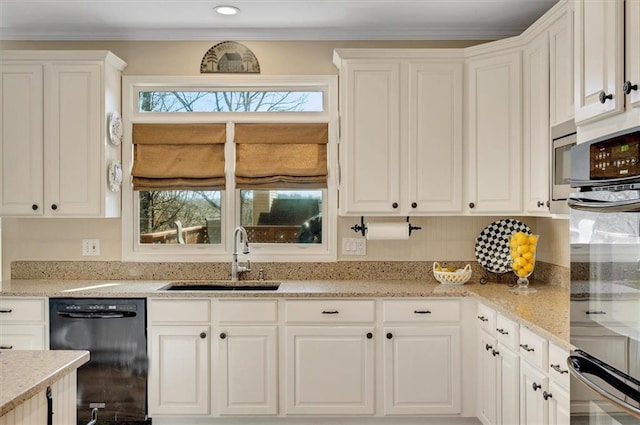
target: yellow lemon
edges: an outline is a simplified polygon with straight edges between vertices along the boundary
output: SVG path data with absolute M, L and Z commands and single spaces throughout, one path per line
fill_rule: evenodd
M 533 253 L 531 252 L 527 252 L 523 254 L 522 257 L 529 261 L 533 259 Z
M 521 257 L 520 257 L 515 260 L 520 267 L 524 267 L 527 263 L 528 264 L 527 260 Z
M 513 262 L 511 266 L 513 270 L 516 270 L 520 268 L 519 264 L 517 262 Z
M 528 241 L 528 236 L 521 232 L 517 235 L 516 240 L 519 246 L 520 245 L 525 245 Z
M 527 264 L 522 268 L 527 272 L 531 272 L 532 271 L 534 267 L 532 263 L 529 263 Z
M 516 274 L 520 277 L 526 277 L 528 274 L 528 272 L 523 268 L 518 270 L 517 269 Z
M 528 242 L 530 245 L 534 245 L 536 244 L 538 240 L 538 236 L 536 235 L 531 235 L 529 236 L 528 237 Z
M 518 247 L 518 253 L 522 255 L 529 252 L 529 245 L 527 245 L 526 244 Z
M 529 252 L 534 253 L 536 252 L 536 245 L 529 245 Z

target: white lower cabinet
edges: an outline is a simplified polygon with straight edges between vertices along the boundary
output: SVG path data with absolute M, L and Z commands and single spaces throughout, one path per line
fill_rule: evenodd
M 383 302 L 383 356 L 382 361 L 384 372 L 384 415 L 404 414 L 413 415 L 436 414 L 455 414 L 461 412 L 461 381 L 460 302 L 456 300 L 395 300 Z
M 548 383 L 548 377 L 542 372 L 535 367 L 531 365 L 526 361 L 521 361 L 520 366 L 520 425 L 546 425 L 548 422 L 548 404 L 543 395 L 549 390 Z
M 278 320 L 276 300 L 220 300 L 213 306 L 216 326 L 216 347 L 212 361 L 214 365 L 213 394 L 218 400 L 218 411 L 220 415 L 274 415 L 278 413 Z
M 503 425 L 518 424 L 520 414 L 518 397 L 519 391 L 520 376 L 519 372 L 520 368 L 520 363 L 518 355 L 501 344 L 498 344 L 498 348 L 496 356 L 498 362 L 497 366 L 498 380 L 498 409 L 499 419 L 498 423 Z
M 479 332 L 479 356 L 477 376 L 478 380 L 478 417 L 484 425 L 494 425 L 498 424 L 498 362 L 496 356 L 492 353 L 496 349 L 497 343 L 496 338 L 481 329 Z
M 374 413 L 375 373 L 374 341 L 375 321 L 375 300 L 333 300 L 289 300 L 285 302 L 285 346 L 284 357 L 285 403 L 286 414 L 325 414 L 370 415 Z
M 563 387 L 550 379 L 549 386 L 549 391 L 545 394 L 543 392 L 543 397 L 548 403 L 548 425 L 570 425 L 570 397 L 569 390 Z
M 209 405 L 210 383 L 210 337 L 211 329 L 210 300 L 198 299 L 149 299 L 148 304 L 148 320 L 150 328 L 148 339 L 150 366 L 148 381 L 148 407 L 150 416 L 161 415 L 208 415 L 210 411 Z
M 42 298 L 28 298 L 4 297 L 0 299 L 0 350 L 12 349 L 15 350 L 42 350 L 48 348 L 48 335 L 47 324 L 48 305 L 46 299 Z

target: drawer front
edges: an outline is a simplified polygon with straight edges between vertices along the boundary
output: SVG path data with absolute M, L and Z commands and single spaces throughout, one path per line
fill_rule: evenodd
M 497 340 L 505 346 L 515 351 L 518 351 L 519 333 L 519 325 L 512 320 L 498 313 L 496 320 L 496 332 Z
M 624 301 L 594 300 L 586 300 L 582 301 L 571 301 L 570 317 L 571 322 L 588 324 L 593 322 L 602 323 L 629 323 L 636 324 L 640 318 L 640 304 L 636 301 Z
M 476 319 L 480 327 L 491 335 L 495 335 L 496 323 L 496 312 L 491 308 L 481 303 L 478 304 Z
M 210 322 L 211 316 L 210 300 L 196 299 L 150 299 L 148 302 L 148 320 L 151 322 L 174 323 L 181 323 Z
M 14 322 L 44 322 L 46 313 L 46 303 L 44 299 L 40 299 L 0 298 L 0 319 L 3 323 Z
M 0 325 L 0 351 L 5 349 L 22 350 L 41 350 L 46 349 L 46 337 L 45 333 L 46 329 L 44 325 Z
M 548 356 L 548 344 L 547 340 L 537 335 L 526 328 L 522 327 L 521 326 L 519 334 L 520 339 L 519 343 L 520 351 L 519 349 L 520 356 L 541 370 L 546 371 L 548 368 L 547 364 Z
M 305 322 L 328 323 L 357 322 L 373 322 L 375 319 L 375 305 L 373 300 L 292 300 L 285 303 L 285 319 L 287 323 Z
M 214 315 L 220 323 L 253 323 L 257 322 L 272 323 L 277 322 L 278 318 L 277 309 L 277 300 L 219 300 L 216 307 L 214 305 Z
M 568 390 L 569 386 L 570 376 L 566 362 L 567 358 L 569 354 L 567 350 L 563 349 L 552 343 L 549 343 L 549 357 L 548 366 L 549 364 L 548 374 L 551 380 L 558 383 Z
M 417 300 L 403 301 L 395 300 L 393 301 L 385 301 L 383 304 L 383 321 L 388 322 L 458 322 L 460 319 L 460 302 L 457 300 Z

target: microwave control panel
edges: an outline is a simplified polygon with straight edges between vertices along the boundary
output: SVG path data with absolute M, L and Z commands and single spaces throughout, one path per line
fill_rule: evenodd
M 640 132 L 636 132 L 593 144 L 590 147 L 590 178 L 593 180 L 614 179 L 632 177 L 640 175 Z

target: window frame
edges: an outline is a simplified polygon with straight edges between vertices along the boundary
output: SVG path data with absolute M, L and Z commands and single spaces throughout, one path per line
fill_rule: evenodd
M 338 127 L 338 111 L 337 76 L 330 75 L 288 76 L 240 75 L 223 75 L 213 77 L 207 76 L 123 76 L 122 105 L 123 127 L 122 156 L 123 175 L 122 194 L 122 260 L 127 261 L 199 262 L 227 262 L 231 260 L 233 229 L 240 224 L 240 199 L 239 190 L 234 188 L 235 148 L 233 141 L 234 124 L 246 122 L 322 122 L 328 124 L 329 138 L 327 149 L 327 163 L 328 167 L 327 188 L 323 190 L 323 238 L 321 244 L 251 244 L 251 253 L 247 256 L 254 262 L 328 262 L 337 260 Z M 198 123 L 202 122 L 222 122 L 227 124 L 227 140 L 225 144 L 225 170 L 227 189 L 221 192 L 221 244 L 139 244 L 138 196 L 132 189 L 131 169 L 133 162 L 132 123 Z M 301 91 L 323 91 L 323 112 L 200 112 L 184 113 L 140 112 L 138 106 L 140 92 L 174 90 L 179 91 L 246 90 Z

